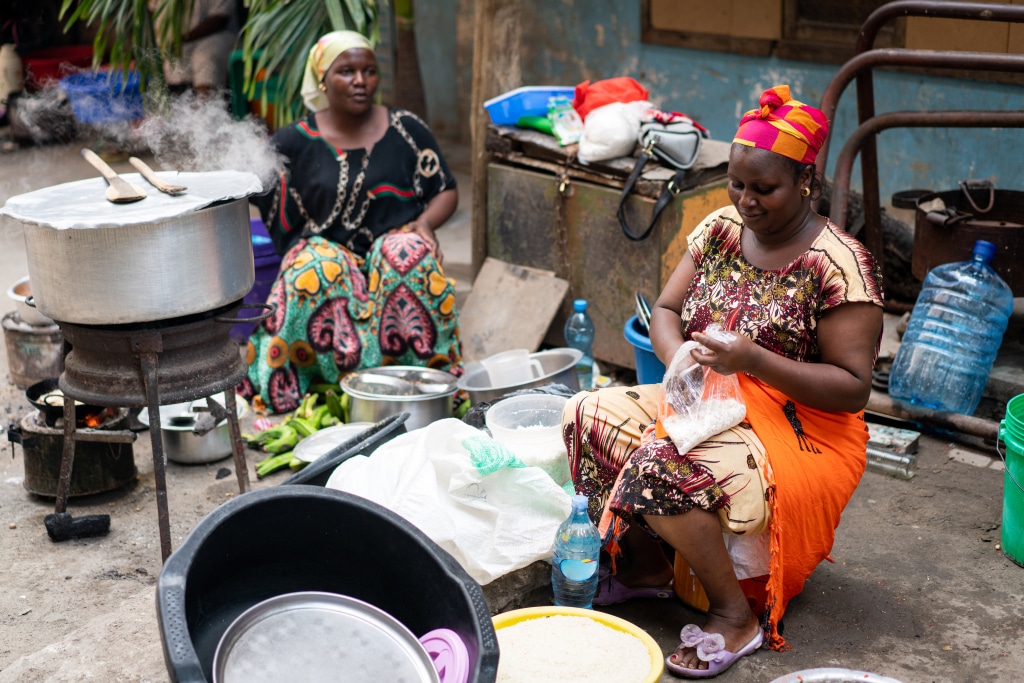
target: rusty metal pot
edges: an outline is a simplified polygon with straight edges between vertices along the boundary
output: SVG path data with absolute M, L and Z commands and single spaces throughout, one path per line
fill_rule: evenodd
M 174 198 L 155 191 L 135 204 L 115 205 L 104 200 L 102 179 L 90 179 L 47 188 L 10 199 L 1 212 L 23 225 L 29 273 L 35 305 L 41 313 L 57 321 L 88 325 L 107 325 L 158 321 L 205 312 L 244 298 L 251 288 L 255 277 L 247 196 L 261 187 L 254 174 L 218 173 L 182 173 L 174 177 L 190 188 L 188 193 Z M 133 173 L 123 175 L 129 182 L 145 184 L 143 180 L 135 181 Z
M 997 252 L 990 266 L 1004 279 L 1016 297 L 1024 294 L 1024 192 L 995 189 L 988 181 L 964 181 L 959 190 L 928 193 L 917 197 L 915 201 L 916 214 L 912 266 L 913 275 L 922 281 L 931 268 L 946 263 L 969 260 L 976 240 L 984 240 L 997 244 Z M 942 211 L 931 209 L 937 199 L 941 201 Z

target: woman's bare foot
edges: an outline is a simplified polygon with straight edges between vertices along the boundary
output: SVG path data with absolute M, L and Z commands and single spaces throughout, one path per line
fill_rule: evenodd
M 725 650 L 735 653 L 741 649 L 753 639 L 761 628 L 754 614 L 748 611 L 745 616 L 731 617 L 727 615 L 717 615 L 709 612 L 708 618 L 702 629 L 706 633 L 714 633 L 721 634 L 725 640 Z M 707 669 L 709 664 L 700 660 L 695 649 L 680 647 L 670 657 L 671 662 L 685 668 L 696 669 Z

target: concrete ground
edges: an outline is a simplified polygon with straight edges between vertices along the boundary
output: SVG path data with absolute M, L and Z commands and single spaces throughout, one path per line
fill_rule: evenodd
M 1024 615 L 1023 570 L 1001 552 L 1003 473 L 992 444 L 955 444 L 951 438 L 922 437 L 916 476 L 904 481 L 868 471 L 845 513 L 837 535 L 832 564 L 823 562 L 785 615 L 785 635 L 793 648 L 784 653 L 763 651 L 739 661 L 721 680 L 766 683 L 787 673 L 819 667 L 841 667 L 890 676 L 905 683 L 980 681 L 1017 682 L 1024 672 Z M 149 437 L 144 431 L 134 447 L 140 479 L 123 489 L 70 501 L 74 516 L 109 512 L 113 522 L 109 536 L 56 544 L 48 540 L 42 520 L 52 509 L 52 499 L 31 495 L 22 487 L 23 465 L 20 446 L 0 453 L 0 683 L 31 681 L 166 681 L 154 605 L 154 587 L 161 568 Z M 239 491 L 228 461 L 206 465 L 168 465 L 168 491 L 173 542 L 176 547 L 199 520 Z M 0 155 L 0 204 L 15 194 L 92 175 L 74 145 L 25 148 Z M 459 214 L 439 233 L 449 274 L 457 278 L 460 298 L 469 291 L 469 156 L 466 147 L 443 144 L 464 188 Z M 606 610 L 635 622 L 650 633 L 667 653 L 677 644 L 680 627 L 702 616 L 672 599 L 626 603 Z M 0 230 L 0 280 L 4 287 L 27 273 L 23 240 L 16 230 Z M 23 392 L 0 377 L 0 404 L 9 420 L 18 419 L 30 410 Z M 253 482 L 254 489 L 278 484 L 284 475 Z M 262 455 L 248 451 L 250 474 Z M 6 351 L 0 348 L 0 376 L 6 368 Z M 894 343 L 889 319 L 888 348 Z

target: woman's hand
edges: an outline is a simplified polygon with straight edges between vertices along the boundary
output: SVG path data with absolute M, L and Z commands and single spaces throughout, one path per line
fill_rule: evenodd
M 730 332 L 732 339 L 728 342 L 713 338 L 703 333 L 693 333 L 692 338 L 709 350 L 708 354 L 698 349 L 691 350 L 691 356 L 695 361 L 703 366 L 711 368 L 723 375 L 730 375 L 740 372 L 754 374 L 765 350 L 743 335 Z
M 443 263 L 443 255 L 433 229 L 428 220 L 422 214 L 409 224 L 410 230 L 419 235 L 424 239 L 439 265 Z

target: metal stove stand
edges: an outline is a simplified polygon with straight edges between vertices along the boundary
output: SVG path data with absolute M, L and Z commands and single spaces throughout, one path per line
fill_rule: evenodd
M 229 336 L 231 326 L 240 322 L 259 322 L 274 310 L 267 306 L 244 306 L 268 309 L 259 317 L 246 319 L 233 317 L 243 302 L 237 302 L 218 310 L 199 315 L 148 324 L 96 326 L 59 322 L 69 348 L 59 384 L 64 396 L 64 441 L 55 510 L 58 515 L 66 511 L 76 442 L 98 439 L 90 430 L 77 430 L 74 400 L 110 407 L 147 407 L 149 418 L 162 560 L 166 561 L 172 550 L 170 533 L 165 464 L 160 415 L 160 404 L 209 397 L 223 390 L 226 398 L 223 411 L 213 400 L 208 400 L 215 423 L 227 418 L 240 494 L 251 490 L 239 425 L 234 388 L 245 375 L 246 367 L 236 344 Z

